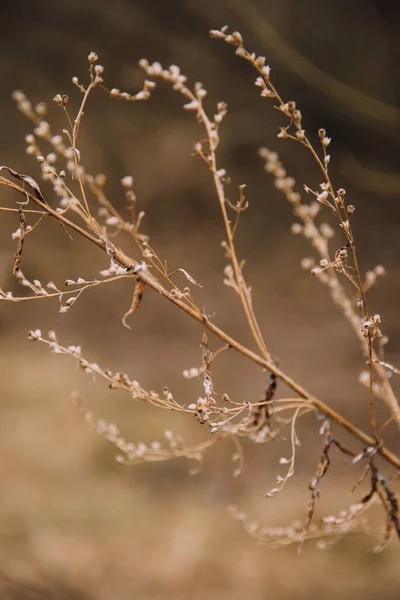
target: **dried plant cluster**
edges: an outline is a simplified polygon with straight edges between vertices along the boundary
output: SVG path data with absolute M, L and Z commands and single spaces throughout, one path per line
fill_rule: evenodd
M 86 374 L 104 379 L 111 389 L 123 389 L 135 399 L 163 409 L 183 413 L 195 418 L 207 433 L 206 441 L 192 447 L 170 431 L 165 431 L 163 441 L 150 443 L 126 441 L 115 424 L 97 420 L 85 408 L 79 396 L 74 394 L 74 402 L 91 429 L 118 449 L 117 460 L 128 465 L 146 461 L 161 461 L 182 457 L 200 462 L 205 452 L 217 442 L 228 438 L 234 445 L 235 476 L 242 470 L 242 439 L 246 438 L 256 443 L 270 443 L 288 432 L 290 443 L 290 457 L 279 459 L 287 473 L 276 476 L 276 485 L 265 495 L 270 498 L 279 494 L 294 473 L 297 447 L 300 443 L 296 433 L 297 419 L 309 413 L 315 413 L 317 433 L 322 437 L 322 451 L 313 477 L 309 483 L 310 501 L 304 521 L 282 528 L 267 528 L 251 521 L 236 507 L 228 509 L 257 540 L 276 546 L 297 543 L 301 546 L 306 538 L 317 539 L 321 548 L 350 533 L 374 533 L 363 514 L 375 503 L 381 503 L 385 516 L 381 539 L 376 549 L 381 549 L 394 536 L 400 536 L 399 508 L 392 482 L 398 477 L 400 458 L 387 448 L 384 437 L 387 425 L 392 422 L 400 429 L 400 406 L 391 386 L 390 376 L 399 371 L 384 360 L 385 337 L 381 332 L 381 316 L 371 313 L 366 292 L 385 271 L 381 265 L 364 274 L 360 270 L 352 226 L 355 207 L 347 201 L 345 190 L 336 188 L 330 177 L 328 149 L 331 141 L 324 129 L 318 131 L 319 142 L 314 146 L 303 127 L 302 115 L 294 101 L 284 101 L 272 82 L 271 71 L 264 57 L 250 53 L 244 48 L 242 36 L 225 28 L 210 31 L 211 37 L 228 43 L 257 73 L 255 84 L 261 93 L 282 115 L 284 122 L 277 137 L 297 142 L 312 155 L 321 178 L 318 190 L 305 186 L 306 198 L 301 195 L 275 152 L 262 147 L 260 153 L 265 169 L 292 207 L 296 221 L 292 226 L 292 233 L 303 235 L 313 247 L 314 258 L 304 258 L 301 265 L 323 284 L 356 336 L 367 366 L 359 381 L 367 388 L 365 409 L 369 412 L 370 432 L 363 431 L 299 384 L 280 368 L 259 326 L 253 307 L 251 292 L 243 271 L 244 262 L 237 254 L 235 242 L 241 215 L 248 207 L 244 185 L 240 186 L 235 203 L 228 200 L 226 189 L 230 182 L 228 173 L 219 163 L 218 151 L 222 125 L 227 113 L 227 104 L 219 102 L 215 112 L 207 112 L 204 102 L 207 92 L 200 82 L 189 88 L 187 79 L 176 65 L 165 68 L 158 63 L 138 62 L 146 76 L 142 90 L 134 95 L 104 86 L 104 70 L 93 51 L 89 56 L 89 79 L 87 84 L 72 80 L 83 97 L 75 117 L 71 113 L 69 97 L 58 94 L 53 99 L 64 113 L 66 125 L 61 134 L 53 131 L 45 118 L 47 105 L 40 103 L 35 108 L 21 90 L 13 93 L 18 109 L 33 123 L 33 133 L 26 136 L 27 153 L 36 158 L 41 170 L 41 178 L 53 184 L 54 196 L 45 198 L 36 180 L 5 166 L 0 167 L 7 175 L 0 177 L 0 183 L 20 194 L 16 207 L 1 207 L 19 214 L 19 229 L 11 235 L 17 244 L 13 270 L 18 282 L 28 290 L 26 296 L 0 290 L 0 299 L 9 302 L 54 298 L 60 301 L 60 313 L 69 312 L 86 289 L 129 278 L 134 285 L 132 304 L 121 320 L 129 328 L 144 295 L 155 291 L 199 323 L 202 330 L 201 366 L 182 371 L 185 378 L 200 378 L 203 383 L 203 395 L 188 402 L 179 401 L 167 387 L 159 393 L 147 390 L 125 373 L 114 373 L 86 359 L 79 346 L 62 346 L 53 330 L 44 336 L 39 329 L 30 331 L 28 339 L 46 344 L 54 354 L 69 355 Z M 218 327 L 196 303 L 196 280 L 181 267 L 170 272 L 165 261 L 159 257 L 142 230 L 143 212 L 138 211 L 132 176 L 127 175 L 121 182 L 128 206 L 128 215 L 120 213 L 107 196 L 105 175 L 90 175 L 84 168 L 78 142 L 80 129 L 89 98 L 95 89 L 104 91 L 112 98 L 129 102 L 145 101 L 153 93 L 158 79 L 168 83 L 183 99 L 185 110 L 191 112 L 203 129 L 202 140 L 194 144 L 194 152 L 205 164 L 213 181 L 225 231 L 223 247 L 227 261 L 223 282 L 237 294 L 254 341 L 255 352 Z M 53 217 L 61 227 L 60 234 L 75 232 L 104 252 L 110 265 L 89 281 L 82 278 L 59 283 L 31 280 L 23 274 L 23 251 L 26 240 L 46 217 Z M 364 497 L 337 516 L 328 516 L 317 523 L 314 519 L 315 506 L 320 494 L 321 479 L 326 476 L 335 452 L 351 465 L 365 464 L 362 480 L 369 481 L 369 491 Z M 212 373 L 217 366 L 216 360 L 222 351 L 237 352 L 268 372 L 268 383 L 262 400 L 251 402 L 214 393 Z M 333 242 L 334 231 L 320 216 L 332 212 L 337 221 L 339 242 Z M 131 239 L 134 256 L 128 256 L 117 244 L 119 234 Z M 292 396 L 276 399 L 275 394 L 279 380 L 292 390 Z M 382 427 L 377 425 L 376 404 L 379 400 L 388 416 Z M 343 429 L 353 437 L 354 445 L 348 449 L 339 439 Z M 223 344 L 214 352 L 210 347 L 208 335 Z M 175 276 L 179 272 L 186 278 L 187 286 L 180 287 Z

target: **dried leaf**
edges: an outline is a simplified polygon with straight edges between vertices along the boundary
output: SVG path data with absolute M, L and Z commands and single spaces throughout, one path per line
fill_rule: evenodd
M 178 271 L 182 272 L 188 280 L 188 281 L 197 286 L 202 287 L 199 283 L 197 283 L 193 277 L 184 269 L 183 268 L 179 268 L 169 274 L 169 278 L 170 277 L 176 273 Z
M 16 253 L 14 259 L 13 275 L 16 275 L 20 269 L 20 265 L 25 236 L 26 228 L 26 221 L 25 216 L 21 207 L 19 209 L 20 228 L 19 229 L 19 238 Z
M 37 182 L 31 177 L 26 175 L 20 174 L 12 168 L 5 166 L 0 166 L 0 171 L 5 169 L 14 177 L 20 181 L 28 184 L 34 191 L 36 198 L 45 203 L 46 202 L 42 194 L 39 186 Z
M 145 284 L 142 280 L 138 279 L 135 284 L 132 302 L 130 309 L 125 313 L 122 319 L 123 325 L 129 329 L 132 328 L 126 323 L 126 319 L 137 310 L 141 302 L 143 295 Z

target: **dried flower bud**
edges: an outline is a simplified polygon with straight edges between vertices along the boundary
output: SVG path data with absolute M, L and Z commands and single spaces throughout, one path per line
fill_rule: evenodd
M 287 138 L 289 137 L 287 132 L 286 129 L 286 128 L 281 127 L 280 130 L 280 132 L 277 137 L 283 139 Z
M 243 43 L 243 39 L 241 34 L 237 31 L 236 31 L 232 33 L 232 37 L 233 37 L 236 43 L 242 45 Z
M 96 53 L 92 51 L 88 56 L 88 60 L 90 64 L 91 64 L 95 63 L 98 59 L 99 58 L 97 54 Z
M 305 138 L 305 131 L 302 129 L 296 131 L 296 137 L 301 141 L 303 141 Z
M 131 176 L 126 176 L 121 179 L 121 183 L 124 188 L 127 189 L 131 190 L 133 187 L 133 177 Z
M 225 37 L 225 33 L 224 33 L 220 30 L 210 30 L 209 33 L 210 37 L 214 39 L 224 39 Z

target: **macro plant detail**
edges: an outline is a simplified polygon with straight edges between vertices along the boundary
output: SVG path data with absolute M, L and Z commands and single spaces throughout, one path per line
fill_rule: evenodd
M 316 433 L 322 437 L 322 448 L 314 476 L 309 483 L 310 501 L 303 520 L 282 528 L 267 528 L 252 521 L 234 505 L 228 510 L 258 541 L 277 546 L 317 539 L 321 548 L 349 533 L 382 534 L 375 550 L 381 550 L 394 536 L 400 537 L 399 504 L 393 487 L 400 468 L 400 458 L 385 445 L 385 428 L 392 422 L 400 429 L 400 406 L 389 379 L 399 371 L 385 360 L 384 349 L 387 340 L 381 331 L 381 317 L 370 309 L 367 292 L 385 272 L 381 264 L 364 274 L 361 270 L 352 225 L 355 210 L 342 187 L 337 189 L 330 176 L 328 150 L 331 140 L 324 129 L 318 130 L 318 145 L 313 144 L 303 125 L 303 117 L 295 102 L 284 100 L 273 83 L 266 58 L 246 51 L 241 34 L 224 28 L 210 31 L 211 37 L 229 44 L 256 72 L 255 84 L 263 98 L 272 102 L 285 120 L 277 138 L 294 141 L 311 155 L 322 182 L 316 190 L 304 184 L 304 199 L 275 152 L 262 147 L 259 154 L 266 171 L 290 205 L 296 219 L 291 232 L 306 237 L 316 256 L 303 258 L 301 265 L 323 284 L 355 334 L 367 367 L 359 379 L 366 389 L 365 409 L 369 415 L 369 431 L 364 431 L 295 381 L 282 367 L 260 327 L 253 307 L 251 286 L 246 281 L 243 259 L 237 254 L 236 241 L 242 214 L 249 208 L 245 185 L 240 185 L 233 203 L 226 194 L 231 179 L 219 160 L 219 143 L 228 109 L 223 101 L 211 112 L 205 107 L 207 91 L 200 82 L 191 87 L 177 65 L 164 68 L 160 63 L 138 62 L 146 77 L 141 90 L 135 96 L 105 85 L 104 69 L 94 51 L 89 56 L 89 83 L 72 78 L 82 97 L 77 113 L 73 117 L 68 96 L 57 94 L 53 99 L 65 116 L 66 125 L 61 134 L 54 132 L 45 118 L 47 108 L 43 102 L 34 107 L 21 90 L 12 94 L 19 110 L 33 123 L 33 133 L 26 136 L 27 152 L 38 161 L 43 179 L 52 185 L 54 196 L 45 196 L 35 178 L 21 174 L 9 166 L 0 167 L 6 174 L 0 177 L 0 183 L 20 195 L 16 207 L 1 207 L 18 215 L 20 228 L 12 234 L 17 244 L 12 270 L 19 284 L 28 292 L 20 296 L 0 289 L 0 300 L 15 303 L 40 299 L 58 298 L 61 314 L 67 313 L 88 289 L 128 278 L 134 287 L 131 306 L 121 309 L 122 324 L 131 329 L 139 306 L 153 290 L 197 322 L 202 330 L 200 366 L 183 370 L 184 378 L 201 378 L 203 395 L 188 401 L 179 400 L 167 386 L 160 392 L 145 389 L 127 373 L 113 372 L 85 358 L 80 345 L 63 346 L 53 330 L 44 335 L 38 328 L 29 332 L 29 339 L 46 344 L 53 353 L 71 357 L 86 374 L 103 379 L 111 389 L 123 389 L 134 399 L 161 409 L 182 413 L 197 420 L 207 433 L 206 441 L 192 446 L 182 437 L 167 429 L 163 440 L 150 443 L 125 441 L 117 425 L 96 419 L 75 392 L 72 398 L 90 429 L 117 448 L 117 460 L 127 466 L 147 461 L 162 461 L 181 457 L 201 463 L 204 453 L 221 440 L 232 442 L 235 477 L 240 475 L 243 467 L 242 439 L 265 445 L 287 435 L 291 455 L 278 461 L 287 472 L 276 476 L 276 485 L 265 494 L 268 499 L 278 495 L 295 472 L 297 448 L 300 442 L 295 429 L 299 418 L 313 412 L 316 419 Z M 254 343 L 254 351 L 220 328 L 196 302 L 196 286 L 206 287 L 180 266 L 170 269 L 143 231 L 145 215 L 135 194 L 133 177 L 126 175 L 121 183 L 128 207 L 127 215 L 119 211 L 107 195 L 105 176 L 87 173 L 79 147 L 79 133 L 93 93 L 98 90 L 115 99 L 134 103 L 147 100 L 160 82 L 164 82 L 182 97 L 184 110 L 194 115 L 202 129 L 202 139 L 194 144 L 194 156 L 201 159 L 211 176 L 225 231 L 222 246 L 227 261 L 223 282 L 236 293 Z M 81 278 L 43 284 L 24 275 L 24 248 L 30 236 L 48 216 L 58 221 L 61 235 L 77 234 L 106 254 L 105 268 L 91 280 Z M 314 516 L 322 479 L 327 475 L 335 453 L 352 465 L 365 464 L 362 478 L 354 483 L 369 481 L 369 492 L 338 516 L 327 516 L 317 523 Z M 262 400 L 251 402 L 215 393 L 212 376 L 221 353 L 235 351 L 266 371 L 268 379 Z M 365 517 L 365 512 L 377 502 L 382 506 L 385 517 L 382 531 L 374 532 Z M 118 235 L 128 236 L 132 247 L 132 257 L 117 244 Z M 335 230 L 320 218 L 329 213 L 336 217 L 338 242 L 334 243 Z M 382 426 L 377 423 L 376 408 L 378 402 L 386 409 L 386 419 Z M 276 399 L 279 382 L 283 382 L 294 395 Z M 353 437 L 352 448 L 343 444 L 339 436 L 342 429 Z M 215 339 L 221 345 L 212 351 Z

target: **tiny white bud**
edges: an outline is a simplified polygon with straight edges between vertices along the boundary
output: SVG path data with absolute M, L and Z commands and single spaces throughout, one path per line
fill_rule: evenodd
M 133 185 L 133 177 L 128 175 L 128 176 L 123 177 L 121 180 L 122 186 L 127 189 L 132 189 Z

